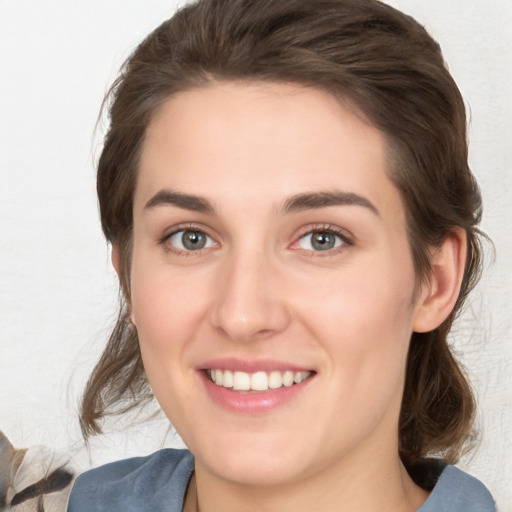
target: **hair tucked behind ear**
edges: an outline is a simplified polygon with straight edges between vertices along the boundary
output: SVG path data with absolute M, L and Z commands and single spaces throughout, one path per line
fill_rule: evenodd
M 399 425 L 399 435 L 402 459 L 407 463 L 432 454 L 441 455 L 449 463 L 454 463 L 471 446 L 472 436 L 471 428 L 474 417 L 475 405 L 471 389 L 465 377 L 441 333 L 436 330 L 429 333 L 415 333 L 412 339 L 408 359 L 405 387 Z
M 149 35 L 127 60 L 107 99 L 110 121 L 98 167 L 97 186 L 103 231 L 109 241 L 119 246 L 124 256 L 121 272 L 122 288 L 129 302 L 129 263 L 133 200 L 139 157 L 150 117 L 169 96 L 181 90 L 207 86 L 215 80 L 289 82 L 320 88 L 355 107 L 384 134 L 389 144 L 389 176 L 401 194 L 406 212 L 409 243 L 419 283 L 430 275 L 430 248 L 438 246 L 454 227 L 465 229 L 468 241 L 467 262 L 460 295 L 453 313 L 436 331 L 412 335 L 399 429 L 401 456 L 406 461 L 413 461 L 430 453 L 442 454 L 448 461 L 455 461 L 471 436 L 474 402 L 471 390 L 448 345 L 447 334 L 466 297 L 479 277 L 481 251 L 477 226 L 481 216 L 480 192 L 467 163 L 466 121 L 464 103 L 456 85 L 445 66 L 439 46 L 415 20 L 376 0 L 201 0 L 183 8 Z M 125 411 L 150 397 L 135 332 L 128 328 L 126 311 L 122 308 L 115 328 L 102 357 L 90 379 L 83 400 L 81 423 L 85 435 L 100 431 L 99 421 L 106 415 Z

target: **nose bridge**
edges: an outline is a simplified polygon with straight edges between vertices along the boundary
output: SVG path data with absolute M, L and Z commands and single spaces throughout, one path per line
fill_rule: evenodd
M 267 336 L 285 329 L 289 321 L 289 314 L 285 298 L 279 288 L 278 269 L 271 256 L 259 248 L 247 246 L 233 251 L 223 262 L 223 267 L 219 275 L 218 288 L 212 310 L 212 323 L 226 335 L 236 341 L 248 341 L 259 336 Z

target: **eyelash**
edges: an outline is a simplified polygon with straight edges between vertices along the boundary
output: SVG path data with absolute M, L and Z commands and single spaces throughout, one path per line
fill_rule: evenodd
M 213 237 L 208 234 L 204 227 L 192 224 L 188 224 L 175 227 L 171 232 L 166 234 L 158 240 L 158 244 L 161 245 L 166 252 L 173 253 L 179 256 L 194 256 L 203 253 L 205 249 L 206 251 L 212 247 L 203 248 L 196 250 L 181 249 L 175 246 L 170 243 L 171 238 L 175 235 L 182 232 L 195 232 L 202 233 L 205 235 L 217 245 L 218 244 Z
M 353 245 L 352 237 L 344 230 L 336 226 L 328 224 L 320 224 L 309 226 L 302 231 L 295 239 L 290 247 L 295 250 L 299 250 L 309 253 L 311 257 L 320 256 L 331 256 Z M 180 256 L 193 256 L 201 254 L 206 250 L 213 248 L 211 247 L 202 248 L 195 250 L 180 249 L 169 243 L 172 237 L 179 233 L 188 231 L 202 233 L 208 237 L 214 244 L 219 245 L 212 236 L 210 236 L 204 228 L 199 225 L 189 224 L 175 227 L 171 232 L 166 234 L 158 240 L 158 244 L 162 246 L 166 252 L 170 252 Z M 326 249 L 325 251 L 319 250 L 304 249 L 299 246 L 300 241 L 307 236 L 317 233 L 323 233 L 337 237 L 341 243 L 337 246 L 330 249 Z
M 297 245 L 295 249 L 310 253 L 310 257 L 321 257 L 332 256 L 340 252 L 353 245 L 353 239 L 346 231 L 334 225 L 328 224 L 316 224 L 318 225 L 309 226 L 303 231 L 299 235 L 295 240 L 292 245 Z M 338 238 L 339 238 L 341 243 L 337 246 L 330 249 L 326 249 L 325 251 L 317 250 L 304 249 L 298 246 L 299 242 L 307 236 L 315 234 L 316 233 L 322 233 L 333 235 Z

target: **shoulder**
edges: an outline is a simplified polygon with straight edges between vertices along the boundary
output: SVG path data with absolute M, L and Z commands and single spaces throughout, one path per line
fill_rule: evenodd
M 145 457 L 132 458 L 111 463 L 88 471 L 80 475 L 76 480 L 71 492 L 67 512 L 106 512 L 150 510 L 155 511 L 162 509 L 171 512 L 175 510 L 181 512 L 185 493 L 194 467 L 193 455 L 187 450 L 164 449 Z
M 495 512 L 496 509 L 494 501 L 490 493 L 484 485 L 477 479 L 459 469 L 454 466 L 446 465 L 442 471 L 434 487 L 430 496 L 424 504 L 417 512 Z

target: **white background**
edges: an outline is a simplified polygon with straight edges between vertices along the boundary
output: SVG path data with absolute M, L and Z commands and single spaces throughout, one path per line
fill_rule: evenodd
M 174 11 L 176 1 L 149 0 L 1 0 L 0 7 L 0 427 L 17 447 L 42 444 L 84 455 L 77 422 L 77 399 L 108 335 L 117 304 L 117 284 L 110 266 L 108 248 L 101 234 L 94 191 L 94 162 L 99 152 L 101 125 L 95 136 L 95 125 L 102 98 L 123 60 L 138 41 Z M 502 512 L 512 512 L 512 232 L 512 127 L 512 0 L 396 0 L 389 2 L 418 18 L 441 43 L 450 68 L 470 109 L 470 163 L 482 187 L 485 210 L 483 228 L 495 242 L 496 262 L 488 264 L 484 277 L 454 335 L 456 347 L 468 369 L 479 398 L 480 445 L 461 465 L 485 482 L 497 498 Z M 149 452 L 161 446 L 167 426 L 162 419 L 127 429 L 115 424 L 117 432 L 93 441 L 90 460 L 80 459 L 84 465 Z M 166 444 L 177 441 L 168 435 Z

